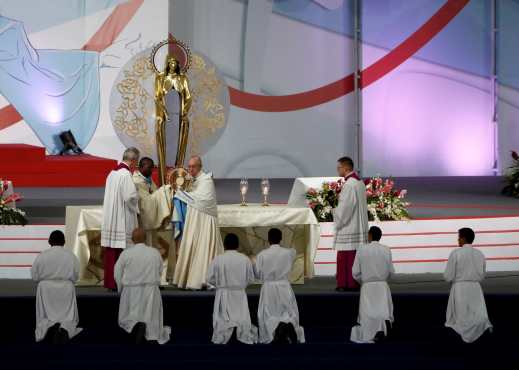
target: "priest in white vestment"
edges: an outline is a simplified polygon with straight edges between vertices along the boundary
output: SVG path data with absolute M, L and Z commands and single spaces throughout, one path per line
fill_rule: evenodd
M 357 343 L 374 343 L 376 336 L 382 334 L 387 336 L 387 322 L 392 323 L 394 319 L 393 316 L 393 306 L 390 288 L 387 283 L 394 271 L 391 252 L 389 248 L 379 242 L 382 236 L 382 232 L 380 228 L 374 226 L 369 229 L 368 238 L 369 243 L 359 248 L 356 255 L 352 270 L 353 276 L 361 285 L 360 295 L 359 312 L 357 321 L 359 325 L 353 327 L 351 331 L 350 341 Z
M 458 240 L 459 248 L 451 252 L 444 274 L 445 280 L 452 283 L 450 293 L 447 310 L 445 326 L 454 329 L 461 337 L 464 342 L 471 343 L 478 339 L 487 329 L 492 330 L 492 326 L 489 320 L 484 297 L 480 284 L 485 276 L 486 262 L 485 257 L 482 252 L 472 246 L 475 236 L 474 230 L 467 228 L 463 228 L 458 231 Z
M 366 193 L 366 189 L 364 183 L 354 171 L 354 165 L 352 159 L 348 157 L 339 158 L 337 169 L 339 176 L 343 178 L 337 206 L 333 211 L 334 225 L 335 229 L 334 248 L 337 252 L 336 275 L 336 283 L 338 291 L 354 290 L 358 289 L 358 284 L 353 277 L 351 270 L 355 259 L 356 249 L 367 242 L 368 224 L 368 214 Z
M 262 251 L 256 256 L 254 267 L 256 278 L 263 283 L 261 290 L 258 312 L 259 338 L 259 343 L 305 343 L 304 329 L 299 324 L 299 314 L 297 302 L 289 280 L 289 276 L 296 256 L 296 250 L 292 248 L 286 248 L 279 245 L 282 239 L 282 233 L 277 227 L 268 231 L 269 248 Z
M 38 255 L 31 268 L 32 279 L 38 282 L 36 297 L 36 328 L 35 333 L 36 341 L 40 341 L 46 337 L 50 328 L 53 332 L 51 340 L 55 343 L 62 343 L 78 334 L 82 329 L 77 327 L 79 320 L 74 283 L 78 280 L 79 268 L 79 262 L 77 258 L 70 250 L 64 249 L 65 241 L 64 234 L 60 231 L 53 231 L 49 238 L 50 249 L 45 250 Z
M 135 326 L 140 327 L 134 339 L 138 343 L 142 341 L 142 336 L 149 341 L 157 341 L 160 345 L 169 341 L 171 329 L 163 324 L 163 310 L 161 293 L 159 289 L 163 267 L 163 261 L 161 255 L 156 249 L 145 244 L 145 232 L 141 228 L 134 230 L 132 237 L 133 245 L 122 252 L 115 266 L 115 277 L 120 294 L 121 292 L 118 318 L 119 326 L 129 333 L 133 332 Z
M 140 158 L 138 170 L 134 172 L 133 178 L 139 197 L 139 227 L 145 230 L 146 234 L 146 244 L 155 248 L 159 251 L 163 258 L 167 257 L 164 271 L 168 275 L 163 277 L 162 281 L 164 282 L 173 278 L 173 273 L 176 261 L 176 253 L 173 238 L 173 229 L 171 224 L 172 202 L 173 193 L 171 185 L 167 184 L 158 188 L 152 178 L 152 174 L 154 167 L 154 163 L 152 159 L 147 157 Z
M 115 170 L 111 171 L 106 180 L 105 191 L 103 205 L 103 217 L 101 229 L 101 245 L 104 249 L 104 286 L 109 289 L 115 291 L 116 287 L 113 270 L 116 262 L 122 250 L 131 244 L 131 233 L 138 225 L 138 215 L 139 211 L 138 204 L 139 197 L 134 183 L 132 177 L 132 171 L 136 166 L 139 159 L 139 151 L 135 148 L 127 148 L 124 153 L 122 161 Z
M 232 336 L 234 340 L 247 344 L 252 344 L 257 342 L 258 332 L 257 328 L 251 323 L 250 313 L 248 304 L 247 295 L 245 290 L 248 285 L 254 282 L 255 278 L 252 264 L 249 258 L 237 251 L 239 247 L 239 241 L 237 235 L 230 233 L 225 238 L 225 253 L 218 256 L 210 263 L 207 276 L 207 281 L 216 287 L 216 293 L 214 302 L 213 317 L 213 329 L 212 342 L 216 344 L 227 344 L 231 339 Z
M 217 208 L 216 193 L 212 174 L 202 172 L 202 163 L 200 157 L 196 156 L 190 159 L 188 163 L 188 171 L 194 180 L 189 192 L 177 191 L 174 197 L 187 204 L 187 211 L 173 282 L 178 288 L 198 290 L 206 286 L 206 279 L 208 266 L 215 257 L 224 252 L 220 233 L 217 223 Z

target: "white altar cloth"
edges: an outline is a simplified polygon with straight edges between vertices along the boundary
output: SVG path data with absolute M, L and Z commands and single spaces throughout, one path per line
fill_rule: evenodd
M 265 207 L 258 205 L 249 205 L 245 207 L 237 205 L 219 205 L 218 210 L 218 223 L 223 236 L 227 233 L 232 232 L 237 233 L 240 238 L 240 250 L 247 255 L 255 255 L 268 246 L 267 239 L 267 232 L 270 227 L 279 227 L 283 232 L 283 246 L 296 248 L 297 256 L 291 276 L 291 281 L 295 283 L 303 283 L 305 277 L 312 278 L 314 274 L 313 263 L 320 237 L 320 226 L 312 211 L 308 208 L 293 208 L 283 205 L 272 205 Z M 68 206 L 66 212 L 66 236 L 74 253 L 80 262 L 79 284 L 100 284 L 102 280 L 102 251 L 100 247 L 100 230 L 102 218 L 102 206 Z

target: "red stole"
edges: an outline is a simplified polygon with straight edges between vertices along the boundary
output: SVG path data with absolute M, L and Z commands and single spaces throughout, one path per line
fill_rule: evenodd
M 126 163 L 122 162 L 120 162 L 116 168 L 113 170 L 117 171 L 123 169 L 125 169 L 129 171 L 130 172 L 131 172 L 130 168 Z
M 349 178 L 353 178 L 359 181 L 361 181 L 360 177 L 358 176 L 356 172 L 353 172 L 351 173 L 345 177 L 344 178 L 344 182 L 346 182 Z

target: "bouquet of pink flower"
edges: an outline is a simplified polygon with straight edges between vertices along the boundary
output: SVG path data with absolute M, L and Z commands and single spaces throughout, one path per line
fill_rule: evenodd
M 408 190 L 394 188 L 394 181 L 391 179 L 383 179 L 378 176 L 365 180 L 367 201 L 369 218 L 372 221 L 405 220 L 410 218 L 407 209 L 410 204 L 404 200 Z
M 310 188 L 306 193 L 306 198 L 309 205 L 319 222 L 333 222 L 333 217 L 332 210 L 337 206 L 338 200 L 338 194 L 339 196 L 343 183 L 342 179 L 336 182 L 324 182 L 321 189 Z
M 404 200 L 407 193 L 406 189 L 395 189 L 393 179 L 383 179 L 378 176 L 364 181 L 366 186 L 366 193 L 368 208 L 368 216 L 370 221 L 404 220 L 409 219 L 407 208 L 410 204 Z M 343 185 L 343 179 L 336 182 L 325 182 L 320 189 L 310 188 L 306 193 L 306 198 L 315 215 L 319 222 L 333 222 L 333 210 L 337 205 L 339 195 Z
M 503 194 L 519 198 L 519 154 L 515 151 L 511 151 L 511 156 L 513 161 L 507 172 L 505 176 L 505 180 L 507 184 L 503 190 Z
M 27 220 L 25 216 L 25 212 L 21 210 L 14 207 L 15 202 L 21 200 L 22 198 L 19 194 L 15 193 L 8 195 L 6 193 L 8 189 L 8 182 L 0 180 L 0 225 L 27 225 Z

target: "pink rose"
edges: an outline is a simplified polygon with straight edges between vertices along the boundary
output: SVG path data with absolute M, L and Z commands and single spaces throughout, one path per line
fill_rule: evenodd
M 386 194 L 390 194 L 392 189 L 393 188 L 389 185 L 385 185 L 382 189 L 382 193 Z
M 22 198 L 20 194 L 14 193 L 4 199 L 4 203 L 8 203 L 20 201 Z

